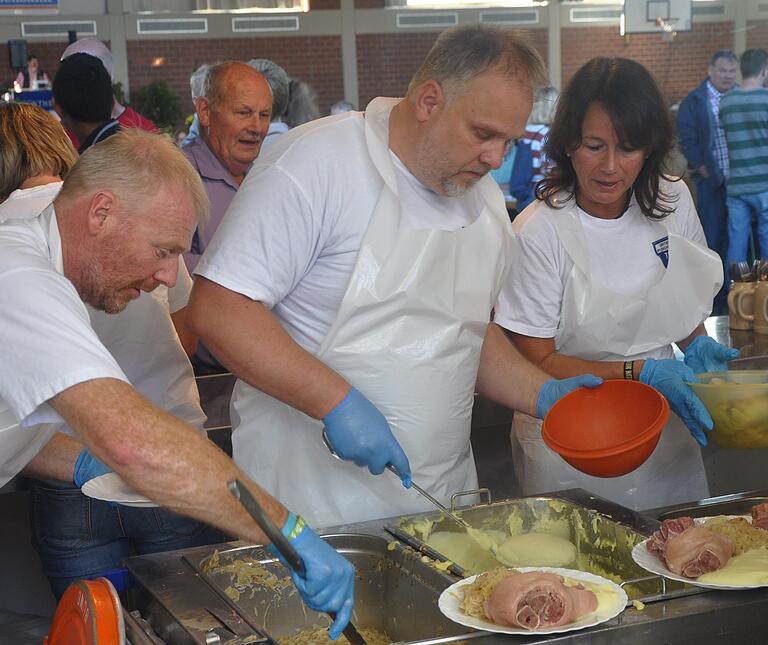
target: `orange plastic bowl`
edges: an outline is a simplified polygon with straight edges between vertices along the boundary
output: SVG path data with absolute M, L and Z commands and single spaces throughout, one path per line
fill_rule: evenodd
M 599 477 L 614 477 L 624 475 L 638 468 L 654 450 L 669 416 L 669 406 L 667 400 L 653 388 L 637 381 L 609 380 L 596 388 L 580 388 L 563 397 L 550 409 L 543 422 L 542 435 L 544 442 L 573 467 L 587 474 Z

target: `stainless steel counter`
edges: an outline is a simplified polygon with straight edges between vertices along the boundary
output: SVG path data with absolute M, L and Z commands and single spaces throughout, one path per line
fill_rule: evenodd
M 641 611 L 631 606 L 615 619 L 593 628 L 546 638 L 531 636 L 522 637 L 476 632 L 444 634 L 435 633 L 433 638 L 407 641 L 411 644 L 434 645 L 462 640 L 477 640 L 478 645 L 502 643 L 540 643 L 657 645 L 662 644 L 737 644 L 764 643 L 768 612 L 768 589 L 731 592 L 697 590 L 696 594 L 648 603 Z M 134 600 L 139 611 L 166 642 L 176 645 L 225 643 L 242 645 L 249 642 L 269 642 L 250 628 L 259 618 L 239 615 L 235 605 L 206 582 L 200 566 L 213 552 L 212 546 L 184 551 L 131 558 L 126 562 L 135 582 Z M 558 497 L 589 506 L 617 522 L 647 534 L 659 525 L 650 515 L 642 515 L 579 491 L 558 492 Z M 370 535 L 392 539 L 384 530 L 384 524 L 396 522 L 399 518 L 333 527 L 326 533 Z M 423 600 L 401 587 L 398 591 L 403 597 L 378 608 L 378 612 L 412 611 Z M 431 570 L 428 583 L 438 591 L 456 581 L 455 577 L 443 572 Z M 306 621 L 306 613 L 293 609 L 299 622 Z M 244 545 L 233 543 L 219 546 L 220 550 Z M 710 500 L 719 503 L 718 510 L 728 509 L 723 500 Z M 426 621 L 422 608 L 418 610 L 419 619 Z M 733 496 L 724 501 L 739 501 L 740 496 Z M 283 620 L 293 620 L 286 613 Z M 370 616 L 371 606 L 364 609 Z M 757 495 L 768 496 L 768 490 Z

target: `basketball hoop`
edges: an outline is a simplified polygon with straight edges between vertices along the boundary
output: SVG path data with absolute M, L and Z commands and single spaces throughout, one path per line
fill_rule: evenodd
M 665 19 L 658 15 L 655 19 L 655 23 L 656 27 L 660 29 L 663 33 L 667 33 L 676 34 L 676 30 L 675 25 L 679 20 L 676 18 L 667 18 Z

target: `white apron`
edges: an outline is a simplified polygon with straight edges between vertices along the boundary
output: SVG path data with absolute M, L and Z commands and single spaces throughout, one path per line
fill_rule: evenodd
M 588 360 L 619 361 L 647 358 L 670 358 L 674 356 L 670 343 L 687 337 L 709 314 L 712 300 L 723 281 L 721 261 L 715 253 L 669 230 L 669 264 L 659 283 L 630 294 L 618 293 L 592 279 L 586 238 L 574 203 L 557 212 L 556 225 L 559 237 L 574 264 L 565 286 L 560 324 L 555 339 L 556 350 L 560 353 Z M 677 415 L 672 412 L 655 450 L 646 462 L 633 472 L 618 478 L 599 478 L 584 474 L 572 467 L 545 445 L 541 437 L 541 420 L 515 412 L 511 439 L 515 470 L 524 494 L 530 495 L 578 487 L 636 510 L 701 499 L 710 495 L 699 447 Z M 664 222 L 657 222 L 661 237 L 666 229 Z
M 342 375 L 376 405 L 385 416 L 410 461 L 414 481 L 445 503 L 453 492 L 477 487 L 477 477 L 469 439 L 474 388 L 485 331 L 504 276 L 505 258 L 512 236 L 503 196 L 490 176 L 476 183 L 485 208 L 472 224 L 456 232 L 402 227 L 396 177 L 388 146 L 388 116 L 397 99 L 375 99 L 366 109 L 365 134 L 370 158 L 383 180 L 381 192 L 363 240 L 355 266 L 336 319 L 317 352 L 317 357 Z M 366 469 L 333 458 L 321 439 L 323 423 L 239 382 L 232 403 L 234 459 L 250 477 L 313 525 L 326 526 L 429 510 L 430 506 L 415 491 L 404 489 L 398 477 L 387 471 L 375 478 Z

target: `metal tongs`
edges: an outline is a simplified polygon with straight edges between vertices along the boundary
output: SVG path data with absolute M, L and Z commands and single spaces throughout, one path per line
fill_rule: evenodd
M 228 482 L 228 488 L 234 497 L 239 501 L 269 538 L 277 551 L 282 556 L 292 569 L 300 575 L 304 575 L 305 569 L 304 563 L 298 553 L 274 523 L 248 489 L 240 480 L 235 479 Z M 350 621 L 342 632 L 351 645 L 366 645 L 365 641 L 358 631 Z M 331 619 L 335 621 L 336 617 L 335 612 L 327 612 Z

